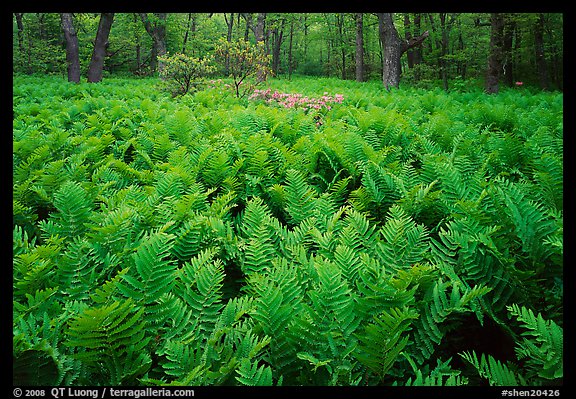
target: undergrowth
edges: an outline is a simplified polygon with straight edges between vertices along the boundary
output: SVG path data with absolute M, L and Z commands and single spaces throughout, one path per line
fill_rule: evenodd
M 219 85 L 174 99 L 158 90 L 156 79 L 109 79 L 98 84 L 68 84 L 58 77 L 13 77 L 13 382 L 21 385 L 553 385 L 563 383 L 563 153 L 562 94 L 505 90 L 496 96 L 409 88 L 388 92 L 379 84 L 323 79 L 271 80 L 269 89 L 311 97 L 342 95 L 343 102 L 317 110 L 275 106 L 262 100 L 237 99 Z

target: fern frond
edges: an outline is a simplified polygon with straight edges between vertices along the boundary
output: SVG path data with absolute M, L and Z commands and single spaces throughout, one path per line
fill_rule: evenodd
M 410 364 L 416 376 L 413 382 L 411 377 L 406 381 L 405 386 L 460 386 L 468 384 L 468 378 L 464 377 L 460 375 L 461 372 L 457 370 L 453 370 L 450 365 L 451 358 L 444 362 L 437 358 L 437 364 L 435 368 L 428 373 L 422 371 L 406 353 L 403 353 Z
M 58 232 L 64 236 L 71 237 L 77 236 L 86 231 L 85 223 L 89 222 L 89 217 L 92 211 L 92 202 L 85 191 L 79 183 L 73 182 L 66 182 L 54 195 L 54 205 L 58 211 L 52 216 L 56 224 L 57 222 Z
M 198 334 L 207 338 L 210 334 L 222 309 L 222 289 L 224 277 L 224 267 L 222 262 L 218 259 L 214 259 L 217 250 L 203 250 L 195 257 L 186 262 L 178 272 L 178 277 L 181 282 L 178 286 L 178 294 L 185 302 L 188 308 L 192 310 L 193 314 L 191 323 Z
M 316 199 L 314 191 L 307 183 L 302 173 L 293 169 L 289 169 L 286 173 L 285 200 L 285 209 L 288 215 L 288 222 L 293 226 L 298 224 L 305 219 L 313 216 Z
M 139 304 L 150 304 L 156 301 L 162 295 L 170 291 L 175 283 L 176 263 L 170 257 L 170 253 L 174 240 L 174 236 L 160 232 L 155 232 L 144 237 L 133 256 L 134 269 L 123 276 L 123 281 L 118 287 L 121 292 L 128 298 L 132 299 Z
M 523 306 L 521 307 L 516 304 L 513 304 L 506 307 L 509 313 L 522 323 L 522 327 L 528 330 L 523 333 L 523 340 L 517 343 L 516 353 L 519 359 L 525 359 L 526 366 L 530 371 L 530 375 L 536 375 L 546 380 L 551 380 L 558 379 L 563 377 L 563 329 L 551 320 L 545 320 L 541 314 L 535 315 L 532 310 Z
M 137 308 L 132 300 L 129 299 L 123 302 L 115 301 L 109 305 L 88 308 L 71 320 L 67 334 L 69 338 L 65 345 L 75 349 L 74 356 L 84 364 L 93 369 L 96 377 L 117 385 L 125 381 L 132 381 L 135 375 L 142 375 L 150 367 L 151 359 L 146 349 L 150 338 L 145 336 L 145 325 L 142 321 L 144 307 Z M 101 371 L 106 375 L 98 375 Z
M 474 351 L 459 354 L 462 358 L 469 362 L 478 372 L 481 377 L 487 379 L 491 386 L 517 386 L 526 385 L 526 382 L 523 376 L 516 371 L 516 366 L 509 363 L 503 363 L 496 359 L 490 355 L 486 357 L 483 353 L 479 359 Z
M 251 361 L 247 358 L 243 358 L 240 362 L 238 369 L 236 370 L 238 374 L 235 378 L 243 385 L 254 386 L 273 386 L 272 375 L 272 369 L 267 365 L 259 365 L 257 361 Z
M 484 287 L 462 288 L 461 284 L 457 282 L 445 282 L 440 279 L 427 291 L 422 304 L 423 308 L 421 316 L 416 323 L 417 328 L 414 335 L 420 352 L 418 355 L 421 360 L 428 358 L 433 353 L 444 337 L 446 333 L 446 326 L 442 324 L 447 321 L 452 313 L 460 313 L 474 310 L 474 300 L 478 299 L 490 291 L 491 287 Z
M 541 262 L 551 255 L 551 249 L 543 244 L 549 235 L 555 231 L 556 227 L 554 223 L 544 210 L 542 205 L 527 198 L 518 185 L 508 181 L 496 180 L 499 184 L 496 188 L 496 194 L 502 203 L 505 205 L 504 210 L 510 221 L 513 225 L 517 236 L 520 240 L 522 245 L 522 250 L 530 256 L 533 262 Z
M 395 308 L 388 311 L 383 311 L 379 316 L 374 318 L 374 322 L 365 327 L 363 334 L 358 334 L 359 343 L 358 348 L 355 352 L 355 357 L 381 380 L 385 377 L 396 361 L 400 353 L 408 343 L 409 337 L 405 334 L 411 327 L 412 320 L 417 319 L 418 315 L 414 309 L 408 308 L 401 309 Z
M 385 224 L 381 227 L 380 232 L 382 239 L 377 245 L 376 252 L 384 265 L 392 269 L 399 269 L 406 268 L 423 260 L 425 255 L 429 248 L 428 233 L 426 226 L 416 224 L 399 205 L 394 205 L 389 208 Z

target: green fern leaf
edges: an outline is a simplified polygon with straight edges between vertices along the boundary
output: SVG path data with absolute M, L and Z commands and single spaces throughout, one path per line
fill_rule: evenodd
M 558 379 L 563 377 L 563 329 L 551 320 L 545 320 L 540 314 L 536 315 L 531 309 L 514 304 L 507 307 L 509 313 L 517 319 L 527 331 L 522 334 L 524 337 L 522 341 L 517 343 L 516 351 L 520 360 L 525 358 L 526 366 L 530 371 L 530 373 L 546 380 L 551 380 Z
M 313 190 L 306 182 L 303 174 L 293 169 L 291 169 L 286 172 L 286 184 L 285 189 L 286 193 L 285 200 L 285 209 L 288 215 L 289 224 L 293 226 L 298 224 L 305 219 L 314 215 L 314 209 L 316 201 L 315 194 Z
M 143 304 L 150 304 L 156 301 L 162 295 L 170 291 L 175 283 L 176 264 L 170 257 L 170 251 L 174 241 L 174 236 L 160 232 L 149 234 L 143 238 L 141 242 L 133 256 L 134 268 L 131 273 L 128 273 L 123 276 L 123 281 L 118 287 L 123 294 L 137 302 Z
M 474 350 L 470 353 L 468 352 L 460 353 L 460 356 L 474 366 L 480 376 L 488 380 L 489 384 L 492 386 L 513 386 L 526 385 L 526 382 L 523 376 L 519 374 L 514 370 L 516 367 L 509 363 L 503 363 L 489 355 L 486 357 L 483 353 L 479 360 Z
M 237 370 L 238 375 L 235 377 L 242 385 L 255 386 L 273 386 L 271 367 L 267 365 L 258 366 L 258 362 L 251 362 L 249 358 L 243 358 Z
M 394 364 L 401 352 L 408 343 L 409 337 L 402 334 L 409 330 L 412 322 L 418 315 L 415 310 L 408 308 L 403 309 L 393 308 L 390 312 L 384 311 L 377 317 L 374 318 L 374 322 L 366 326 L 364 332 L 357 334 L 359 341 L 358 349 L 355 353 L 355 357 L 381 380 L 385 377 Z
M 136 308 L 133 300 L 129 299 L 123 302 L 115 301 L 111 304 L 86 309 L 72 320 L 67 334 L 69 338 L 65 345 L 76 349 L 74 356 L 97 373 L 103 370 L 104 374 L 97 377 L 116 385 L 124 381 L 132 381 L 135 374 L 142 375 L 150 367 L 151 359 L 146 349 L 150 338 L 145 336 L 145 326 L 142 319 L 144 308 Z

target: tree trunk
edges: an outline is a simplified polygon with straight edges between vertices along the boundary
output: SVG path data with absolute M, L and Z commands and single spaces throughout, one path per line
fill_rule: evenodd
M 400 61 L 402 53 L 401 52 L 402 42 L 394 26 L 391 13 L 378 13 L 379 27 L 379 33 L 382 46 L 383 56 L 383 82 L 386 89 L 388 90 L 392 87 L 398 88 L 401 74 L 401 66 Z
M 281 23 L 279 28 L 274 28 L 272 34 L 273 40 L 272 63 L 272 67 L 273 73 L 277 76 L 279 72 L 280 67 L 280 63 L 281 45 L 283 39 L 285 20 L 285 18 L 282 18 Z
M 266 13 L 258 13 L 256 26 L 254 31 L 255 35 L 256 42 L 264 41 L 264 29 L 265 25 Z
M 80 73 L 79 50 L 77 34 L 73 24 L 72 15 L 71 13 L 61 13 L 61 22 L 66 42 L 66 50 L 67 70 L 68 82 L 80 83 Z
M 356 41 L 355 64 L 356 68 L 355 72 L 356 82 L 364 82 L 364 52 L 363 29 L 363 13 L 356 13 Z
M 19 52 L 22 54 L 24 53 L 24 48 L 23 41 L 24 39 L 23 34 L 24 30 L 23 19 L 23 13 L 14 13 L 16 19 L 18 31 L 17 35 L 18 39 Z
M 182 54 L 186 54 L 186 47 L 188 40 L 190 31 L 194 32 L 195 30 L 195 18 L 193 14 L 194 13 L 188 13 L 188 16 L 187 27 L 183 41 L 182 50 Z
M 516 23 L 511 14 L 506 14 L 504 18 L 504 22 L 503 39 L 502 43 L 503 45 L 503 74 L 504 80 L 507 86 L 511 87 L 514 85 L 513 68 L 513 38 L 515 31 L 516 27 Z
M 233 27 L 234 19 L 234 13 L 229 14 L 231 15 L 229 21 L 225 12 L 224 15 L 225 21 L 227 25 L 227 42 L 230 43 L 232 42 Z M 225 74 L 226 76 L 229 74 L 230 64 L 229 66 L 230 60 L 228 56 L 226 56 L 225 61 Z
M 485 91 L 489 94 L 496 94 L 499 90 L 499 82 L 500 72 L 502 69 L 502 40 L 504 21 L 501 13 L 491 13 L 490 52 L 488 62 L 487 75 L 485 85 Z
M 88 82 L 92 83 L 101 81 L 102 77 L 104 62 L 106 55 L 106 49 L 108 45 L 108 39 L 114 17 L 114 13 L 101 13 L 100 19 L 95 41 L 92 55 L 87 74 Z
M 543 90 L 549 90 L 548 77 L 548 71 L 545 57 L 544 40 L 544 14 L 539 13 L 534 29 L 535 46 L 536 54 L 536 63 L 538 75 L 540 81 L 540 85 Z
M 382 45 L 383 57 L 383 83 L 387 90 L 393 87 L 398 88 L 401 75 L 401 65 L 400 61 L 402 54 L 413 47 L 421 45 L 424 40 L 429 36 L 428 30 L 420 36 L 403 41 L 399 36 L 397 31 L 394 25 L 391 13 L 378 13 L 379 27 L 379 34 Z
M 291 79 L 293 63 L 292 56 L 293 41 L 294 21 L 293 17 L 292 16 L 290 23 L 289 45 L 288 60 L 288 71 L 289 79 Z
M 164 63 L 158 61 L 158 57 L 166 54 L 166 21 L 167 13 L 154 13 L 154 15 L 157 20 L 153 25 L 145 12 L 139 14 L 146 30 L 153 40 L 153 45 L 150 63 L 151 68 L 153 72 L 162 72 L 164 68 Z
M 342 64 L 341 77 L 342 80 L 346 80 L 346 56 L 344 38 L 345 33 L 344 32 L 344 14 L 336 13 L 336 21 L 338 28 L 338 34 L 340 51 L 341 63 Z
M 409 41 L 412 37 L 410 18 L 408 13 L 404 13 L 404 24 L 405 40 Z M 411 69 L 414 67 L 414 52 L 413 50 L 409 50 L 405 53 L 407 54 L 407 58 L 408 68 Z

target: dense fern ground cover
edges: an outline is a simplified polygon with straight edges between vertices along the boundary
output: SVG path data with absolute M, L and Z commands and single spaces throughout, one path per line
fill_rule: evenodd
M 408 88 L 386 92 L 380 84 L 301 78 L 269 81 L 270 93 L 295 93 L 312 98 L 341 95 L 342 101 L 311 110 L 256 98 L 235 98 L 220 80 L 201 91 L 174 98 L 158 90 L 158 80 L 107 79 L 99 84 L 68 84 L 60 77 L 13 77 L 13 367 L 15 384 L 60 385 L 555 385 L 562 383 L 563 333 L 563 94 L 507 90 L 491 97 L 476 90 L 453 92 Z

